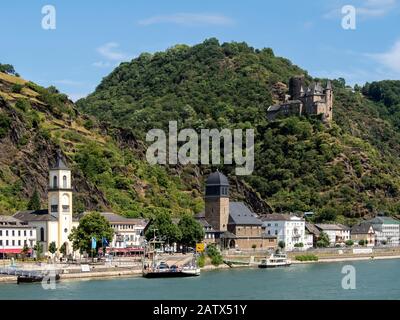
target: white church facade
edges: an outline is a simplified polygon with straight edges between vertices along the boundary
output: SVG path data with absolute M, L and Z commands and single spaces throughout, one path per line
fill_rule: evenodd
M 49 244 L 55 242 L 58 250 L 64 243 L 66 246 L 67 255 L 73 254 L 72 245 L 68 238 L 73 227 L 79 226 L 79 220 L 73 218 L 72 197 L 73 191 L 71 177 L 71 170 L 65 165 L 60 153 L 58 153 L 56 163 L 54 167 L 50 168 L 48 186 L 48 209 L 21 211 L 17 212 L 13 217 L 36 229 L 36 239 L 38 243 L 42 245 L 44 254 L 48 255 Z

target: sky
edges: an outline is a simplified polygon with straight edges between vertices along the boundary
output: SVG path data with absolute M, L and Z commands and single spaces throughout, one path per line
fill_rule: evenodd
M 1 20 L 0 63 L 11 63 L 22 77 L 45 86 L 55 85 L 60 91 L 68 94 L 72 100 L 76 100 L 94 91 L 101 79 L 109 74 L 119 63 L 133 59 L 141 53 L 162 51 L 177 44 L 196 44 L 214 36 L 222 42 L 243 41 L 256 48 L 271 47 L 276 55 L 290 59 L 293 63 L 305 69 L 314 77 L 343 78 L 351 85 L 386 79 L 400 79 L 400 0 L 305 0 L 301 1 L 285 0 L 274 1 L 258 0 L 191 0 L 116 0 L 112 1 L 98 0 L 77 1 L 73 0 L 15 0 L 0 2 Z M 342 8 L 347 5 L 355 7 L 355 24 L 352 29 L 343 28 L 343 19 L 348 22 L 346 12 L 342 13 Z M 55 19 L 48 15 L 47 5 L 55 8 Z M 48 29 L 49 24 L 56 29 Z

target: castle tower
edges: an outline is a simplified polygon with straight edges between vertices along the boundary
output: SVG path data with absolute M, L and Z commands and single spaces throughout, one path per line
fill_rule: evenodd
M 326 108 L 325 117 L 326 121 L 330 122 L 333 118 L 333 92 L 332 85 L 330 80 L 328 80 L 326 88 L 324 93 L 325 93 Z
M 71 174 L 71 170 L 65 165 L 60 152 L 58 152 L 55 166 L 50 169 L 49 174 L 48 206 L 49 213 L 57 218 L 58 221 L 57 236 L 55 236 L 57 248 L 58 248 L 66 242 L 69 243 L 68 237 L 72 228 L 72 197 Z M 68 244 L 67 249 L 67 254 L 73 250 Z
M 301 97 L 302 93 L 301 92 L 303 86 L 304 88 L 305 80 L 305 79 L 303 75 L 301 76 L 297 76 L 290 78 L 289 83 L 289 95 L 291 96 L 291 100 L 297 100 Z
M 205 199 L 205 218 L 211 225 L 216 231 L 227 231 L 227 227 L 229 218 L 229 183 L 227 177 L 218 171 L 211 174 L 208 178 L 206 182 Z

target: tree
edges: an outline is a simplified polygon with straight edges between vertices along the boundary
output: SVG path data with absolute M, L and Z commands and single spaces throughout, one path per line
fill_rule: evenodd
M 206 251 L 208 256 L 210 257 L 211 261 L 212 264 L 217 266 L 222 263 L 223 263 L 223 259 L 221 254 L 214 244 L 209 244 L 208 246 L 207 244 L 207 249 Z
M 15 74 L 15 70 L 13 66 L 9 64 L 1 64 L 0 62 L 0 72 L 11 74 Z
M 279 241 L 278 246 L 282 251 L 285 247 L 285 242 L 283 241 Z
M 353 246 L 354 245 L 354 241 L 352 240 L 348 240 L 345 242 L 346 246 Z
M 59 252 L 64 256 L 66 255 L 66 251 L 67 245 L 66 243 L 63 243 L 59 249 Z
M 27 206 L 27 209 L 30 210 L 40 210 L 41 206 L 39 194 L 37 189 L 35 188 L 34 192 Z
M 325 232 L 321 232 L 319 238 L 319 240 L 317 242 L 317 247 L 328 247 L 330 243 L 329 237 Z
M 23 247 L 21 251 L 22 255 L 23 255 L 23 259 L 25 259 L 25 258 L 28 254 L 30 249 L 26 242 L 25 242 Z
M 257 245 L 256 244 L 252 244 L 252 248 L 255 252 L 255 250 L 257 247 Z
M 55 242 L 54 241 L 50 243 L 49 246 L 49 252 L 54 255 L 57 251 L 57 247 Z
M 204 238 L 205 233 L 203 227 L 196 221 L 192 215 L 186 214 L 180 220 L 178 224 L 178 227 L 181 233 L 181 238 L 180 242 L 184 245 L 189 246 L 195 246 L 196 243 L 202 241 Z
M 36 259 L 38 260 L 40 259 L 43 252 L 43 245 L 39 243 L 36 243 L 34 247 L 35 248 L 33 248 L 36 253 Z
M 81 252 L 86 252 L 88 253 L 92 251 L 92 240 L 93 236 L 96 239 L 97 243 L 96 249 L 94 249 L 94 253 L 97 255 L 98 248 L 102 245 L 102 238 L 104 237 L 107 241 L 111 242 L 114 232 L 114 231 L 107 220 L 100 213 L 96 212 L 91 212 L 83 217 L 80 221 L 79 226 L 72 229 L 70 234 L 68 238 L 72 242 L 74 250 L 78 250 Z
M 169 213 L 164 211 L 160 211 L 151 221 L 147 231 L 146 232 L 145 236 L 147 240 L 151 240 L 154 236 L 154 230 L 158 230 L 155 233 L 158 238 L 171 243 L 178 242 L 181 240 L 182 236 L 181 231 L 176 224 L 173 223 L 171 217 Z
M 358 243 L 360 246 L 364 246 L 365 244 L 365 240 L 361 239 L 361 241 L 360 239 Z

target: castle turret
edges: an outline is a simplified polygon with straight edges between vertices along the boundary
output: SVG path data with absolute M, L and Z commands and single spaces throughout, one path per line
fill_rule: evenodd
M 71 170 L 66 165 L 63 160 L 60 152 L 58 151 L 55 165 L 50 168 L 49 175 L 48 205 L 50 214 L 57 218 L 58 222 L 58 238 L 56 244 L 58 248 L 66 242 L 69 243 L 68 236 L 70 234 L 72 227 L 72 197 L 71 174 Z
M 205 218 L 211 225 L 216 231 L 227 231 L 227 227 L 229 218 L 229 183 L 227 177 L 218 171 L 211 174 L 208 178 L 206 182 L 205 195 Z

